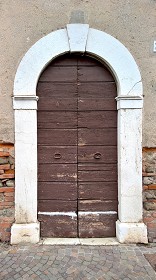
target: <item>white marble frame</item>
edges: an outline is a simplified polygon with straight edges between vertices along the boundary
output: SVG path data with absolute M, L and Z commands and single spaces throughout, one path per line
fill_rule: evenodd
M 16 244 L 20 242 L 30 242 L 35 243 L 39 241 L 40 235 L 40 231 L 39 224 L 37 220 L 37 113 L 37 105 L 36 86 L 41 73 L 49 63 L 51 61 L 58 56 L 70 52 L 85 53 L 99 59 L 109 66 L 117 82 L 117 86 L 118 132 L 118 198 L 119 202 L 118 213 L 118 219 L 116 226 L 117 239 L 122 243 L 147 243 L 147 229 L 142 220 L 142 213 L 143 209 L 142 204 L 142 109 L 143 105 L 141 76 L 137 65 L 129 51 L 117 40 L 111 36 L 101 31 L 90 28 L 88 24 L 70 24 L 65 28 L 51 33 L 39 40 L 30 48 L 21 61 L 17 70 L 15 78 L 13 104 L 15 112 L 15 190 L 15 222 L 12 227 L 11 232 L 11 243 Z

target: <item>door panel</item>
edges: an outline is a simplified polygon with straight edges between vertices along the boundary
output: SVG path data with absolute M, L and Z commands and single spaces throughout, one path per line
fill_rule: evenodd
M 110 199 L 117 201 L 117 182 L 79 182 L 78 189 L 78 195 L 79 199 L 86 200 L 112 200 Z
M 115 200 L 100 200 L 102 199 L 98 200 L 93 199 L 91 200 L 79 200 L 78 203 L 79 211 L 87 211 L 91 212 L 102 211 L 100 212 L 107 211 L 117 211 L 117 201 Z
M 94 82 L 114 82 L 114 79 L 111 74 L 106 68 L 100 66 L 92 67 L 78 66 L 78 80 L 81 82 Z
M 116 89 L 116 85 L 112 75 L 105 66 L 91 58 L 77 55 L 67 55 L 54 60 L 41 75 L 37 88 L 37 93 L 39 97 L 38 110 L 38 218 L 41 223 L 41 236 L 46 237 L 100 237 L 115 236 L 115 223 L 117 219 L 117 132 Z
M 117 215 L 116 214 L 112 214 L 106 215 L 108 214 L 90 213 L 92 214 L 83 213 L 82 215 L 80 214 L 78 215 L 79 225 L 79 236 L 80 238 L 93 237 L 111 237 L 116 235 L 115 231 L 115 227 L 114 225 L 117 219 Z
M 39 214 L 38 217 L 39 222 L 40 220 L 41 228 L 41 236 L 44 237 L 77 237 L 77 216 L 59 215 L 55 214 L 53 216 L 47 215 L 43 215 Z
M 38 144 L 41 145 L 62 146 L 72 146 L 77 145 L 77 129 L 38 129 Z
M 40 162 L 45 163 L 73 163 L 77 164 L 77 147 L 75 146 L 47 146 L 43 145 L 45 146 L 39 146 L 38 149 L 38 158 Z
M 97 163 L 95 164 L 104 163 L 110 164 L 108 163 L 116 163 L 117 161 L 117 153 L 116 146 L 79 146 L 78 149 L 78 162 L 81 163 Z
M 78 145 L 81 146 L 91 145 L 100 146 L 106 145 L 104 146 L 115 146 L 117 145 L 116 132 L 116 128 L 97 129 L 89 129 L 81 128 L 83 129 L 78 129 Z
M 38 195 L 40 198 L 40 200 L 66 200 L 64 201 L 73 200 L 77 200 L 77 182 L 40 182 L 39 184 L 38 191 Z
M 40 164 L 38 168 L 39 173 L 38 178 L 38 180 L 42 182 L 43 181 L 65 181 L 63 182 L 70 181 L 77 181 L 77 165 L 75 164 Z
M 116 101 L 113 99 L 109 98 L 105 99 L 101 98 L 79 98 L 78 101 L 78 105 L 79 111 L 87 111 L 96 110 L 101 111 L 105 110 L 110 111 L 116 110 Z
M 77 81 L 77 68 L 74 66 L 66 67 L 66 66 L 61 67 L 59 66 L 51 67 L 49 66 L 43 73 L 40 78 L 40 82 L 69 82 L 67 83 L 71 82 L 72 83 Z
M 52 200 L 54 201 L 48 200 L 40 200 L 38 205 L 41 212 L 59 212 L 72 212 L 76 213 L 77 211 L 77 200 L 70 201 L 64 200 L 57 199 L 59 200 Z
M 81 128 L 110 128 L 117 127 L 117 115 L 116 111 L 88 111 L 86 112 L 79 112 L 78 115 L 78 127 Z
M 58 111 L 54 112 L 49 111 L 43 112 L 45 111 L 40 111 L 38 115 L 38 120 L 39 124 L 38 128 L 73 128 L 77 128 L 77 113 L 75 112 Z
M 46 99 L 41 97 L 40 99 L 40 103 L 39 104 L 41 105 L 38 105 L 38 109 L 40 109 L 40 108 L 45 111 L 52 111 L 50 110 L 57 111 L 62 111 L 66 110 L 67 107 L 68 109 L 68 111 L 72 111 L 77 110 L 77 99 L 73 98 L 73 99 L 68 98 L 64 99 L 58 98 L 52 98 L 54 99 L 50 98 L 48 99 L 48 103 L 47 105 L 47 100 L 44 100 Z
M 89 81 L 91 82 L 87 83 L 78 82 L 78 96 L 81 98 L 85 98 L 89 99 L 94 98 L 106 99 L 106 102 L 108 97 L 111 101 L 111 99 L 113 100 L 115 105 L 116 105 L 115 101 L 116 93 L 116 84 L 113 82 L 110 83 L 106 82 L 93 82 Z M 116 107 L 115 108 L 116 110 Z

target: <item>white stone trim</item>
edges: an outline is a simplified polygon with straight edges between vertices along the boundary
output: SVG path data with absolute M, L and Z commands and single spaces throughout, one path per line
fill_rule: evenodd
M 39 98 L 36 96 L 14 96 L 13 101 L 13 109 L 16 110 L 37 110 L 37 102 Z
M 119 221 L 117 221 L 116 224 L 116 232 L 117 238 L 120 242 L 121 243 L 140 243 L 140 239 L 141 241 L 141 242 L 146 244 L 148 243 L 147 238 L 147 228 L 144 223 L 123 223 Z
M 121 244 L 116 240 L 118 239 L 115 238 L 43 238 L 40 242 L 40 244 L 47 245 L 80 245 L 97 246 L 112 246 Z
M 40 225 L 37 221 L 36 223 L 22 224 L 13 224 L 11 231 L 11 244 L 17 244 L 22 242 L 31 243 L 38 243 L 40 239 Z
M 120 109 L 142 109 L 143 107 L 143 101 L 142 97 L 137 96 L 133 97 L 135 96 L 119 96 L 117 98 L 116 96 L 117 106 L 118 111 Z
M 87 24 L 68 24 L 67 27 L 67 32 L 69 40 L 70 51 L 73 52 L 80 52 L 84 53 L 86 48 L 87 38 L 89 29 L 89 25 Z
M 37 110 L 15 110 L 15 187 L 15 217 L 16 223 L 20 224 L 29 223 L 37 223 Z
M 18 243 L 24 241 L 37 242 L 40 237 L 33 238 L 33 231 L 30 230 L 29 238 L 25 238 L 28 234 L 29 225 L 37 225 L 37 126 L 36 111 L 37 107 L 36 88 L 39 77 L 42 72 L 50 62 L 58 56 L 70 52 L 76 52 L 85 53 L 98 59 L 109 66 L 116 80 L 118 95 L 117 99 L 118 107 L 118 166 L 119 220 L 117 224 L 117 235 L 119 242 L 147 242 L 147 232 L 146 227 L 142 222 L 142 151 L 141 146 L 142 124 L 142 108 L 143 104 L 142 97 L 142 84 L 139 70 L 134 59 L 127 49 L 117 40 L 111 36 L 101 31 L 90 28 L 88 25 L 80 24 L 72 24 L 63 29 L 53 32 L 41 39 L 29 49 L 23 58 L 19 66 L 15 77 L 14 88 L 15 128 L 15 160 L 16 164 L 15 177 L 15 223 L 12 227 L 11 232 L 11 240 L 12 244 Z M 132 230 L 131 222 L 135 228 L 135 231 Z M 140 226 L 142 230 L 140 235 Z

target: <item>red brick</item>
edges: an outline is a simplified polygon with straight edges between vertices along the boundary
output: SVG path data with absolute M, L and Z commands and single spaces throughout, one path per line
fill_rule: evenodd
M 7 196 L 9 197 L 5 196 L 5 200 L 3 201 L 8 202 L 13 202 L 14 201 L 14 197 L 11 197 Z
M 4 175 L 0 175 L 0 179 L 10 179 L 15 177 L 15 175 L 13 174 L 2 174 Z
M 156 190 L 156 185 L 152 184 L 154 185 L 149 185 L 148 188 L 150 190 Z
M 14 174 L 15 173 L 14 170 L 10 169 L 8 170 L 7 171 L 6 169 L 5 174 Z
M 4 196 L 7 197 L 14 197 L 14 192 L 9 192 L 11 193 L 4 193 Z
M 149 228 L 155 228 L 156 230 L 156 222 L 154 223 L 148 223 L 147 226 Z
M 14 144 L 10 143 L 0 143 L 0 148 L 6 149 L 10 149 L 14 148 Z
M 152 215 L 155 219 L 156 217 L 156 213 L 155 211 Z
M 7 209 L 14 209 L 14 205 L 12 206 L 1 206 L 1 203 L 0 205 L 0 210 Z
M 5 206 L 13 206 L 14 204 L 14 202 L 9 202 L 3 201 L 5 202 L 0 202 L 0 204 L 2 207 L 3 205 L 5 209 Z
M 143 172 L 142 176 L 143 174 L 143 177 L 148 177 L 152 176 L 155 177 L 156 175 L 155 173 L 151 173 Z
M 10 169 L 10 164 L 2 164 L 4 165 L 0 165 L 0 170 L 6 170 Z
M 5 200 L 3 201 L 10 202 L 14 201 L 14 197 L 12 196 L 5 196 Z
M 4 216 L 3 218 L 2 216 L 2 222 L 3 224 L 7 224 L 11 225 L 14 221 L 14 217 L 8 217 Z M 1 222 L 0 224 L 1 226 Z
M 1 187 L 0 190 L 0 192 L 14 192 L 15 191 L 14 187 Z
M 5 232 L 5 233 L 1 235 L 1 241 L 4 242 L 9 242 L 10 240 L 11 233 Z
M 156 199 L 147 199 L 148 202 L 151 202 L 156 203 Z
M 1 222 L 0 224 L 0 228 L 4 229 L 11 226 L 13 224 L 10 222 Z
M 147 190 L 148 188 L 147 184 L 146 186 L 145 184 L 143 187 L 143 190 Z
M 144 217 L 144 219 L 143 219 L 145 223 L 151 222 L 155 219 L 152 217 Z
M 5 156 L 7 157 L 11 154 L 9 152 L 1 151 L 0 152 L 0 157 L 5 157 Z

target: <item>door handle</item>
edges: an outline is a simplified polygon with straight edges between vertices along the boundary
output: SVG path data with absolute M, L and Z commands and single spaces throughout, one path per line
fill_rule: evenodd
M 54 156 L 55 159 L 60 159 L 61 158 L 61 154 L 59 153 L 55 153 Z
M 94 158 L 96 159 L 100 159 L 101 157 L 101 153 L 98 152 L 94 154 Z

